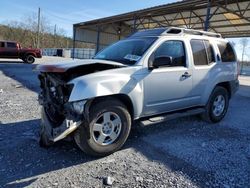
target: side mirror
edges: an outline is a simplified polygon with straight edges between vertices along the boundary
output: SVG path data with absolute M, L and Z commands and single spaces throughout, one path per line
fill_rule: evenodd
M 157 57 L 153 60 L 152 67 L 155 68 L 164 67 L 171 66 L 171 65 L 173 61 L 172 62 L 172 57 L 170 56 L 159 56 L 161 57 Z

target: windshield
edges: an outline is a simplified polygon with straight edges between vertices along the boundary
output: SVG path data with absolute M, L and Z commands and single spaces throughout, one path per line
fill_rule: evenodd
M 151 38 L 130 39 L 123 40 L 113 44 L 97 54 L 94 58 L 95 59 L 109 60 L 119 62 L 125 64 L 133 64 L 137 62 L 151 45 L 157 38 L 153 37 L 149 37 Z

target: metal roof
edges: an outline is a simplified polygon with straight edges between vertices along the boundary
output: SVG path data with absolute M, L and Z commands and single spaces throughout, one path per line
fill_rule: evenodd
M 101 26 L 99 27 L 104 27 L 110 24 L 116 27 L 128 26 L 132 31 L 133 29 L 137 30 L 153 28 L 174 26 L 202 30 L 204 29 L 208 8 L 208 0 L 186 0 L 154 7 L 131 12 L 113 16 L 94 20 L 75 24 L 74 25 L 75 28 L 91 28 Z M 209 27 L 208 31 L 210 31 L 222 34 L 223 37 L 235 37 L 250 36 L 250 0 L 212 0 L 211 5 L 209 17 Z
M 142 30 L 158 28 L 178 27 L 197 30 L 204 30 L 221 34 L 223 38 L 236 37 L 250 37 L 250 0 L 186 0 L 173 3 L 162 5 L 140 10 L 122 14 L 90 21 L 78 23 L 73 25 L 74 35 L 74 48 L 75 46 L 75 42 L 86 42 L 95 44 L 97 53 L 101 49 L 119 40 L 129 36 L 137 31 Z

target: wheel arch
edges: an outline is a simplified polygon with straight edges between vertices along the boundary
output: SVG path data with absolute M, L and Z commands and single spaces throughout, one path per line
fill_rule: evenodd
M 36 57 L 35 53 L 29 52 L 27 52 L 23 54 L 22 57 L 22 58 L 26 58 L 28 55 L 32 55 L 32 56 Z
M 202 97 L 202 103 L 200 104 L 205 105 L 206 105 L 208 101 L 211 96 L 211 95 L 215 89 L 215 88 L 219 86 L 225 88 L 228 93 L 228 96 L 230 100 L 234 92 L 232 88 L 232 86 L 231 81 L 226 81 L 222 80 L 222 81 L 215 83 L 211 84 L 213 85 L 208 85 L 208 87 L 206 87 L 206 89 Z
M 219 86 L 225 88 L 227 90 L 229 99 L 231 98 L 232 94 L 232 90 L 230 82 L 221 82 L 219 83 L 215 86 L 215 87 Z
M 91 108 L 92 105 L 98 102 L 103 100 L 104 99 L 110 98 L 114 98 L 118 100 L 124 104 L 128 110 L 129 114 L 130 113 L 132 121 L 134 118 L 134 106 L 132 102 L 132 101 L 128 95 L 124 94 L 113 94 L 115 95 L 102 96 L 94 98 L 90 100 L 90 103 L 88 108 Z

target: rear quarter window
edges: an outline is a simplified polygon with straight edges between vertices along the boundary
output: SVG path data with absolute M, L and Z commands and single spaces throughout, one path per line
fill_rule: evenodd
M 204 44 L 203 40 L 192 39 L 190 42 L 192 50 L 193 55 L 194 65 L 198 66 L 201 65 L 208 65 L 208 60 L 207 55 L 206 48 Z
M 222 63 L 223 62 L 232 62 L 236 61 L 236 57 L 234 53 L 233 49 L 230 43 L 228 42 L 219 42 L 217 43 L 221 56 Z

